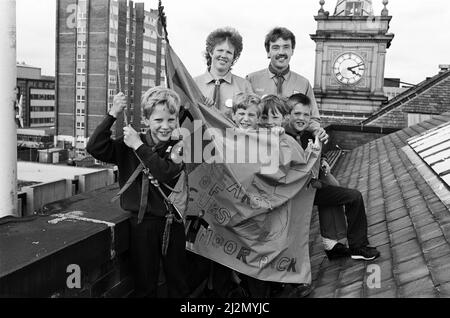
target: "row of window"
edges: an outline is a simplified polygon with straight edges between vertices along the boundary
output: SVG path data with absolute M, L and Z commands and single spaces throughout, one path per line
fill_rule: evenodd
M 33 100 L 55 100 L 55 95 L 39 94 L 30 94 L 30 99 Z
M 55 89 L 55 83 L 53 82 L 33 81 L 27 81 L 29 87 L 36 89 Z M 19 83 L 18 84 L 21 88 L 21 92 L 24 92 L 25 90 L 25 83 L 21 80 L 17 82 Z M 35 94 L 31 94 L 30 96 L 32 100 L 34 95 Z
M 44 106 L 40 107 L 35 106 L 31 107 L 30 106 L 30 111 L 33 112 L 51 112 L 55 111 L 55 107 L 53 106 Z
M 55 118 L 32 118 L 30 121 L 31 124 L 48 124 L 53 123 L 55 122 Z
M 134 92 L 133 90 L 127 91 L 129 90 L 125 90 L 124 95 L 125 93 L 125 97 L 126 96 L 134 97 Z M 109 96 L 111 97 L 116 95 L 117 94 L 115 89 L 109 89 Z

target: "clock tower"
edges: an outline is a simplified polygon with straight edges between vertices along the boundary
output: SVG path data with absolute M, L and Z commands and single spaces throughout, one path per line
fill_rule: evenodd
M 317 33 L 310 36 L 316 43 L 316 57 L 314 91 L 323 122 L 327 124 L 358 124 L 380 108 L 381 104 L 388 99 L 383 92 L 384 82 L 385 55 L 395 35 L 388 33 L 391 18 L 386 7 L 388 0 L 383 0 L 384 8 L 379 16 L 373 15 L 372 0 L 338 0 L 334 14 L 331 15 L 323 10 L 324 0 L 320 0 L 321 8 L 315 18 L 318 24 Z

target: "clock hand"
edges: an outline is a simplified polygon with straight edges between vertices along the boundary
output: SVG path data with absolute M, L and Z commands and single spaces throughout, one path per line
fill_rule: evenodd
M 351 67 L 346 68 L 350 71 L 353 69 L 357 68 L 364 65 L 364 63 L 360 63 L 362 64 L 359 64 L 355 66 Z
M 352 69 L 349 68 L 347 69 L 355 75 L 358 75 L 358 73 L 357 73 Z

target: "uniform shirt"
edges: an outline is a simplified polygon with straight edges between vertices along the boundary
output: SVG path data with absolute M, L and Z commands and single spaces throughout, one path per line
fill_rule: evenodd
M 294 72 L 290 71 L 285 77 L 282 87 L 283 93 L 283 97 L 289 97 L 294 94 L 301 93 L 307 96 L 311 99 L 311 121 L 309 130 L 314 131 L 320 128 L 320 116 L 314 94 L 313 90 L 308 80 L 304 77 Z M 267 67 L 266 69 L 247 75 L 247 79 L 250 83 L 254 93 L 260 96 L 269 95 L 277 95 L 277 79 L 275 78 L 275 74 L 271 73 Z
M 236 76 L 230 72 L 224 77 L 224 81 L 220 87 L 220 110 L 224 113 L 229 112 L 232 106 L 232 101 L 236 94 L 241 93 L 254 93 L 249 82 L 243 78 Z M 215 79 L 208 70 L 206 73 L 195 78 L 194 80 L 205 97 L 209 98 L 213 100 L 215 87 Z

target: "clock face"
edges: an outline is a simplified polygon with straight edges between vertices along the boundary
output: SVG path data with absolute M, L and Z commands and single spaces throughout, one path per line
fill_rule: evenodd
M 359 82 L 363 76 L 365 72 L 366 67 L 363 58 L 358 55 L 354 53 L 349 52 L 341 55 L 335 60 L 333 71 L 336 78 L 340 83 L 347 85 L 353 85 Z

